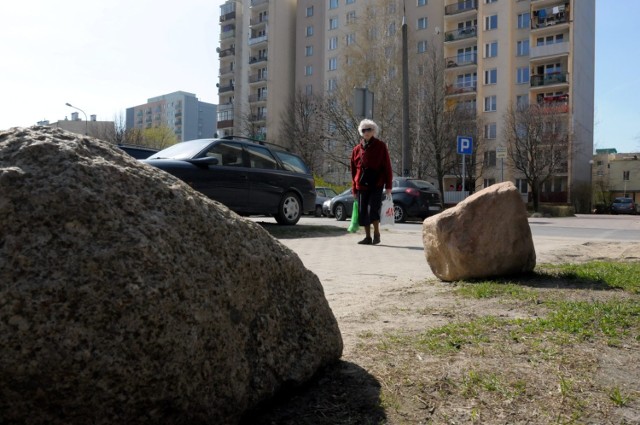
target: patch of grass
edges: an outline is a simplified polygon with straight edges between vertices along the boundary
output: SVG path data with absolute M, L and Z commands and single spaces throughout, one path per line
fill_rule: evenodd
M 631 399 L 631 397 L 627 395 L 622 394 L 622 393 L 619 388 L 620 387 L 613 387 L 609 392 L 609 397 L 612 402 L 617 406 L 620 407 L 624 407 L 628 405 Z
M 484 281 L 480 282 L 468 283 L 465 282 L 459 283 L 454 293 L 464 297 L 479 299 L 494 298 L 504 296 L 511 298 L 522 300 L 531 300 L 537 298 L 537 292 L 521 285 L 509 282 L 505 283 L 497 281 Z
M 542 270 L 549 275 L 565 279 L 600 285 L 613 289 L 620 289 L 635 294 L 640 294 L 640 263 L 614 262 L 588 262 L 590 263 L 576 264 L 548 265 L 541 266 Z

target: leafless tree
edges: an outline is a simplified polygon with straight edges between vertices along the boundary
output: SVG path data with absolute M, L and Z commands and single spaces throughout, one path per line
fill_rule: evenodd
M 540 195 L 543 184 L 554 177 L 567 172 L 567 166 L 569 158 L 569 138 L 566 119 L 563 114 L 559 114 L 552 108 L 534 104 L 528 105 L 511 106 L 505 114 L 505 127 L 504 136 L 507 143 L 507 153 L 511 166 L 523 175 L 531 190 L 532 194 L 534 211 L 539 211 Z
M 302 157 L 309 166 L 315 175 L 321 170 L 322 160 L 323 160 L 322 149 L 324 139 L 322 115 L 321 111 L 322 105 L 322 100 L 315 96 L 303 93 L 299 88 L 294 93 L 288 103 L 282 117 L 283 125 L 282 130 L 290 142 L 292 149 Z

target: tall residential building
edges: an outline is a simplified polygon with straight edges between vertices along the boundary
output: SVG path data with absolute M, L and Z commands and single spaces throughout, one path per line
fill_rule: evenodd
M 219 99 L 217 131 L 220 136 L 229 135 L 241 135 L 265 139 L 279 137 L 281 130 L 282 116 L 287 105 L 287 101 L 293 93 L 295 49 L 296 0 L 228 0 L 221 7 L 220 21 L 219 70 L 218 94 Z
M 179 142 L 196 139 L 214 137 L 216 133 L 216 105 L 199 101 L 195 94 L 179 91 L 151 98 L 144 104 L 126 109 L 126 129 L 145 129 L 154 127 L 165 126 L 171 129 L 175 134 Z
M 562 165 L 555 178 L 544 185 L 542 201 L 574 202 L 579 189 L 582 193 L 590 181 L 590 162 L 593 150 L 594 97 L 595 0 L 297 0 L 295 33 L 291 33 L 290 15 L 281 26 L 280 16 L 268 15 L 269 38 L 275 32 L 285 31 L 295 43 L 269 45 L 269 67 L 274 51 L 280 53 L 278 64 L 294 64 L 295 75 L 257 68 L 247 71 L 247 62 L 262 57 L 244 36 L 250 31 L 256 36 L 255 3 L 276 3 L 266 0 L 225 2 L 230 14 L 221 17 L 222 32 L 232 41 L 220 40 L 220 101 L 230 112 L 225 128 L 238 128 L 238 110 L 233 108 L 233 97 L 222 90 L 260 95 L 256 90 L 278 83 L 280 87 L 288 87 L 287 91 L 271 91 L 269 101 L 284 104 L 293 89 L 309 94 L 322 95 L 335 89 L 346 74 L 346 51 L 359 43 L 353 26 L 372 22 L 363 18 L 373 4 L 385 6 L 387 14 L 396 14 L 397 21 L 369 29 L 385 36 L 400 37 L 403 10 L 408 29 L 410 67 L 435 48 L 444 56 L 447 104 L 462 104 L 474 108 L 483 127 L 480 135 L 483 143 L 482 180 L 486 186 L 505 179 L 516 184 L 526 200 L 529 189 L 523 175 L 508 166 L 500 167 L 502 152 L 506 148 L 505 117 L 510 106 L 539 104 L 563 120 L 568 139 L 567 163 Z M 457 186 L 456 175 L 445 177 L 444 187 Z M 277 116 L 264 127 L 270 132 L 281 116 Z M 234 11 L 242 3 L 242 12 L 252 14 L 250 18 Z M 419 73 L 412 69 L 410 78 L 418 78 Z M 231 59 L 222 56 L 226 52 L 232 55 Z

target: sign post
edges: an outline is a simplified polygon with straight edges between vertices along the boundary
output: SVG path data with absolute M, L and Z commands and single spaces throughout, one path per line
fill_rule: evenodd
M 464 193 L 465 189 L 466 177 L 465 155 L 472 154 L 473 150 L 473 141 L 472 137 L 464 136 L 457 136 L 457 153 L 462 155 L 462 190 Z

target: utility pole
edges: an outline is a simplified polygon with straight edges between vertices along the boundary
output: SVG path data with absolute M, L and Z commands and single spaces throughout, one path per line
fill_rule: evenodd
M 409 92 L 408 69 L 408 57 L 407 36 L 406 7 L 403 0 L 402 40 L 402 81 L 403 103 L 402 110 L 403 114 L 402 139 L 402 176 L 406 177 L 410 176 L 412 166 L 411 149 L 409 135 Z

